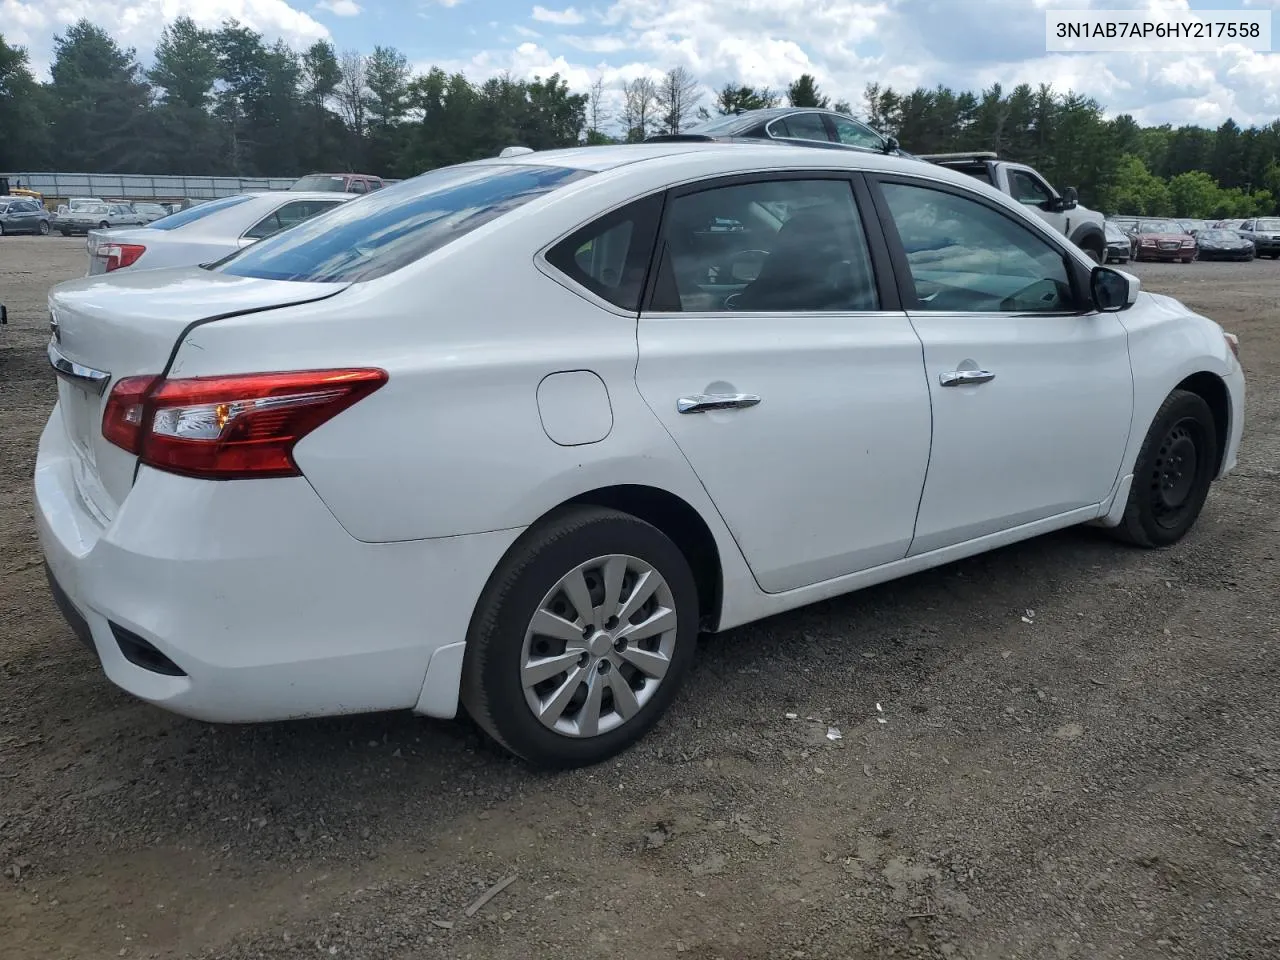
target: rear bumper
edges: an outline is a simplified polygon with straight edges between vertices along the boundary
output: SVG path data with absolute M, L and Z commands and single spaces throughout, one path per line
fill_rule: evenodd
M 131 694 L 178 713 L 214 722 L 249 722 L 409 708 L 443 718 L 456 714 L 460 656 L 431 657 L 439 648 L 461 643 L 484 583 L 519 530 L 386 544 L 361 543 L 344 531 L 304 479 L 216 482 L 187 479 L 145 468 L 109 526 L 103 527 L 80 501 L 72 473 L 73 453 L 56 406 L 40 442 L 35 477 L 35 518 L 56 602 L 74 631 L 94 650 L 108 678 Z M 172 661 L 179 675 L 138 665 L 150 659 Z

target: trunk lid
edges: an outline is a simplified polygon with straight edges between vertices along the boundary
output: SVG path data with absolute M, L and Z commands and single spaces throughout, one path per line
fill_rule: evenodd
M 86 507 L 104 524 L 109 523 L 132 485 L 137 457 L 105 440 L 101 431 L 102 416 L 111 387 L 123 377 L 163 374 L 179 336 L 193 322 L 227 314 L 282 307 L 324 299 L 348 287 L 348 283 L 309 283 L 237 277 L 191 267 L 130 272 L 75 280 L 54 287 L 49 296 L 51 337 L 49 359 L 58 369 L 58 400 L 67 436 L 77 455 L 74 469 L 77 488 Z

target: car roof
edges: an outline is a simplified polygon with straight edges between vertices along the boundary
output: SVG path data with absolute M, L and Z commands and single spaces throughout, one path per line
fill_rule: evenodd
M 744 139 L 733 140 L 674 140 L 650 141 L 632 144 L 579 147 L 542 151 L 502 158 L 488 158 L 471 163 L 478 165 L 512 165 L 557 166 L 593 172 L 602 172 L 630 164 L 705 154 L 719 154 L 724 158 L 727 168 L 736 168 L 742 160 L 760 169 L 798 165 L 802 167 L 847 167 L 851 169 L 907 169 L 918 172 L 921 165 L 918 160 L 889 156 L 895 163 L 885 165 L 873 162 L 887 156 L 876 151 L 844 150 L 815 150 L 810 147 L 771 140 Z M 962 174 L 954 174 L 953 182 L 967 183 L 972 179 Z M 928 165 L 939 172 L 945 168 Z

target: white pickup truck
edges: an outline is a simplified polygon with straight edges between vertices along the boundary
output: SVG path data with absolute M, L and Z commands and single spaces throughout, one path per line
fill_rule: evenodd
M 1083 250 L 1096 262 L 1101 263 L 1106 254 L 1105 217 L 1101 213 L 1079 205 L 1075 188 L 1068 187 L 1060 194 L 1034 169 L 1025 165 L 1001 160 L 992 152 L 921 155 L 917 157 L 973 176 L 991 185 L 1026 206 Z

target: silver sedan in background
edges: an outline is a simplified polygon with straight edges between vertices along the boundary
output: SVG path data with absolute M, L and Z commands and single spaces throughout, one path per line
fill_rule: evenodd
M 243 247 L 355 199 L 357 195 L 322 192 L 276 192 L 247 193 L 209 201 L 157 220 L 144 227 L 126 230 L 93 231 L 88 234 L 88 276 L 121 270 L 200 265 L 218 260 Z

